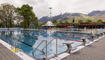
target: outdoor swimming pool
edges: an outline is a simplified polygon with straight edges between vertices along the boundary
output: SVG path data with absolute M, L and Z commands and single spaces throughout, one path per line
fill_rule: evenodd
M 87 42 L 88 42 L 93 39 L 90 37 L 93 35 L 89 34 L 76 32 L 64 32 L 52 30 L 53 31 L 49 30 L 33 30 L 35 31 L 31 30 L 15 30 L 11 31 L 0 31 L 0 39 L 1 39 L 6 42 L 13 46 L 17 46 L 15 47 L 20 49 L 29 55 L 37 59 L 41 59 L 47 55 L 48 57 L 53 55 L 62 53 L 62 52 L 66 51 L 67 47 L 67 46 L 62 43 L 70 42 L 74 42 L 72 45 L 73 49 L 74 48 L 82 44 L 81 37 L 83 37 L 87 38 Z M 47 44 L 47 48 L 46 46 Z

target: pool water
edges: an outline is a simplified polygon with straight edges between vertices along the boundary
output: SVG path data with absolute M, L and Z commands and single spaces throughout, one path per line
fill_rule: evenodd
M 1 39 L 6 42 L 12 45 L 12 46 L 16 46 L 15 47 L 20 49 L 29 55 L 35 58 L 36 59 L 41 59 L 47 54 L 49 56 L 62 53 L 62 52 L 66 51 L 67 48 L 66 45 L 63 44 L 63 43 L 71 41 L 75 41 L 74 42 L 72 45 L 73 49 L 74 48 L 77 46 L 82 44 L 81 40 L 81 36 L 82 38 L 83 36 L 87 38 L 89 40 L 87 41 L 88 43 L 91 39 L 91 34 L 79 33 L 75 32 L 77 33 L 72 32 L 68 33 L 57 31 L 52 30 L 54 31 L 49 30 L 51 31 L 45 30 L 33 30 L 35 31 L 31 30 L 16 30 L 14 31 L 0 31 L 0 39 Z M 57 45 L 57 49 L 56 51 L 56 47 Z M 47 52 L 46 49 L 46 47 L 47 48 Z M 46 46 L 47 43 L 47 47 Z
M 81 37 L 86 37 L 86 39 L 91 40 L 92 38 L 91 39 L 92 34 L 81 33 L 77 32 L 62 32 L 58 31 L 54 33 L 53 36 L 53 37 L 62 39 L 69 40 L 80 41 L 81 39 Z

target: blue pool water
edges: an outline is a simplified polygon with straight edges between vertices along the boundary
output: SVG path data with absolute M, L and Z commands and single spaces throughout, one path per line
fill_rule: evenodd
M 85 37 L 89 40 L 93 39 L 91 38 L 92 34 L 81 33 L 77 32 L 62 32 L 58 31 L 54 33 L 53 36 L 53 37 L 63 39 L 68 40 L 72 40 L 77 41 L 81 40 L 81 37 Z
M 58 31 L 54 31 L 38 30 L 34 30 L 36 31 L 30 30 L 17 30 L 15 31 L 0 31 L 0 39 L 1 39 L 6 42 L 12 45 L 13 46 L 15 46 L 23 51 L 29 55 L 37 59 L 39 59 L 43 58 L 43 57 L 46 53 L 46 40 L 47 42 L 47 55 L 49 56 L 53 54 L 56 54 L 56 40 L 57 40 L 58 43 L 57 44 L 58 49 L 57 50 L 57 54 L 61 53 L 65 51 L 66 51 L 67 48 L 66 45 L 62 44 L 64 43 L 72 40 L 73 42 L 73 40 L 76 41 L 71 45 L 74 47 L 78 46 L 79 45 L 83 43 L 81 42 L 75 42 L 77 41 L 82 39 L 80 38 L 84 36 L 87 37 L 88 40 L 91 40 L 91 34 L 77 33 L 72 33 L 74 32 L 70 33 L 66 33 Z M 57 39 L 55 39 L 56 37 Z M 37 50 L 36 48 L 37 46 Z

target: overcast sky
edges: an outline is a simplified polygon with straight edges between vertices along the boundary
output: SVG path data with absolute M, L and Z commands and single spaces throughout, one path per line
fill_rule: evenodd
M 105 10 L 105 0 L 0 0 L 0 4 L 4 3 L 8 3 L 12 4 L 17 7 L 19 7 L 23 5 L 24 4 L 28 4 L 32 6 L 33 6 L 33 10 L 35 13 L 39 18 L 43 16 L 49 16 L 49 7 L 50 7 L 54 8 L 52 10 L 52 15 L 56 15 L 67 12 L 75 13 L 75 12 L 79 13 L 77 12 L 81 13 L 85 13 L 85 14 L 90 12 L 94 10 Z

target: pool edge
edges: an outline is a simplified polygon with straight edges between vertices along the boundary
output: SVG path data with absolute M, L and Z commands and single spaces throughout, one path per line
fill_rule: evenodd
M 16 53 L 12 52 L 15 54 L 23 60 L 36 60 L 36 59 L 28 55 L 24 52 L 22 51 L 18 51 L 20 52 L 14 52 Z M 11 47 L 14 47 L 0 39 L 0 43 L 10 50 L 11 50 Z

